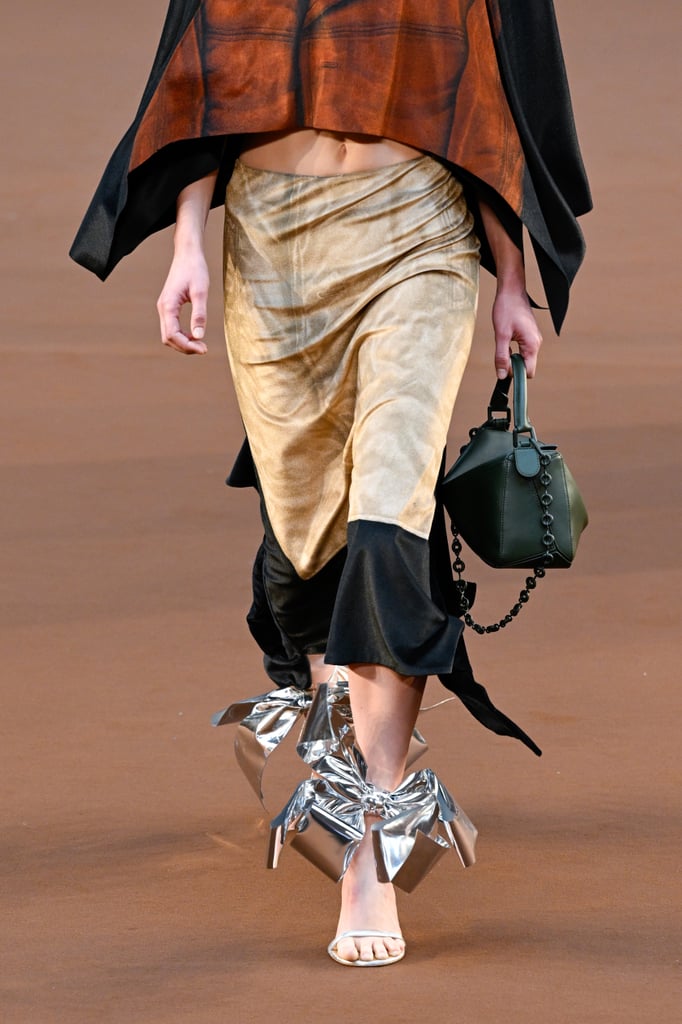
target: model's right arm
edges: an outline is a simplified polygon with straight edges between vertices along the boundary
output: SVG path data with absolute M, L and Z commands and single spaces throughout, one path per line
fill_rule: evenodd
M 174 257 L 165 283 L 157 303 L 162 343 L 184 354 L 206 354 L 207 348 L 203 340 L 205 331 L 209 276 L 204 250 L 204 232 L 215 185 L 216 172 L 188 185 L 178 196 L 174 245 Z M 188 303 L 192 305 L 189 333 L 182 329 L 180 319 L 182 307 Z

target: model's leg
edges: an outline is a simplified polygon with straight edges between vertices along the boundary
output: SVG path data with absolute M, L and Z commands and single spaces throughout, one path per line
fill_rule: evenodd
M 350 662 L 349 686 L 356 739 L 368 767 L 367 780 L 391 792 L 402 782 L 409 744 L 421 702 L 427 671 L 436 674 L 453 656 L 456 639 L 448 615 L 434 602 L 431 589 L 428 537 L 434 514 L 434 491 L 452 410 L 471 342 L 476 296 L 476 255 L 474 243 L 465 242 L 462 262 L 467 274 L 426 273 L 405 280 L 376 299 L 362 320 L 352 454 L 353 472 L 349 501 L 348 556 L 338 593 L 327 648 L 329 659 Z M 352 860 L 342 884 L 342 905 L 337 934 L 372 929 L 400 933 L 394 887 L 378 881 L 369 818 L 364 838 Z M 344 960 L 379 960 L 398 954 L 404 944 L 399 940 L 351 937 L 337 943 L 337 952 Z M 408 676 L 374 664 L 356 664 L 358 657 L 369 663 L 382 656 Z M 433 310 L 444 310 L 434 324 Z
M 308 658 L 310 665 L 312 686 L 314 691 L 320 685 L 328 681 L 334 668 L 324 662 L 324 654 L 310 654 Z
M 353 665 L 349 671 L 349 686 L 356 741 L 367 763 L 367 780 L 382 789 L 392 791 L 401 783 L 404 775 L 408 748 L 421 702 L 425 682 L 424 678 L 402 677 L 384 666 L 368 665 Z M 367 815 L 365 836 L 354 856 L 342 883 L 342 903 L 337 933 L 369 929 L 400 933 L 394 886 L 378 881 L 370 828 L 377 819 Z M 340 956 L 349 960 L 385 959 L 400 952 L 404 944 L 400 941 L 381 938 L 349 938 L 340 941 L 337 948 Z

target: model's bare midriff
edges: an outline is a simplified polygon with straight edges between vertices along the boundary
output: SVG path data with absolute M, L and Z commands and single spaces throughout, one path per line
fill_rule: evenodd
M 421 151 L 393 140 L 366 135 L 348 134 L 312 129 L 305 129 L 289 132 L 255 134 L 244 137 L 240 160 L 248 166 L 264 170 L 286 173 L 323 176 L 368 171 L 398 163 L 423 155 Z

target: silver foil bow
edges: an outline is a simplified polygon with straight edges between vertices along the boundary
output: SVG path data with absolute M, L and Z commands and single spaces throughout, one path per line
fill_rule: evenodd
M 285 807 L 272 821 L 267 865 L 275 869 L 283 846 L 289 838 L 292 846 L 335 882 L 343 877 L 365 833 L 365 815 L 377 815 L 381 820 L 370 827 L 379 879 L 411 892 L 450 848 L 454 849 L 465 867 L 474 863 L 477 830 L 431 769 L 423 769 L 408 776 L 396 790 L 390 792 L 379 789 L 366 781 L 366 766 L 357 748 L 344 746 L 339 754 L 322 756 L 316 764 L 314 776 L 300 784 Z
M 299 719 L 306 714 L 312 703 L 312 694 L 295 687 L 288 687 L 279 689 L 237 702 L 212 716 L 212 725 L 236 724 L 235 749 L 237 760 L 248 781 L 263 803 L 262 778 L 267 759 L 285 738 Z
M 267 760 L 301 718 L 307 718 L 296 748 L 299 756 L 309 765 L 316 763 L 322 756 L 336 752 L 341 745 L 351 745 L 354 737 L 347 678 L 342 669 L 336 669 L 329 682 L 318 686 L 314 699 L 311 692 L 292 687 L 278 689 L 236 702 L 212 716 L 212 725 L 236 724 L 235 749 L 237 760 L 249 783 L 263 804 L 263 775 Z M 428 749 L 422 735 L 415 729 L 410 745 L 407 764 L 410 765 Z
M 307 713 L 306 720 L 296 747 L 297 754 L 307 764 L 312 765 L 326 755 L 335 753 L 342 744 L 352 743 L 353 737 L 352 714 L 347 679 L 342 679 L 319 685 Z
M 298 754 L 305 763 L 312 766 L 324 756 L 335 753 L 342 747 L 350 747 L 354 740 L 353 724 L 347 677 L 342 676 L 335 681 L 318 686 L 317 691 L 307 714 L 307 718 L 296 748 Z M 419 730 L 414 729 L 409 745 L 406 764 L 410 766 L 429 749 Z

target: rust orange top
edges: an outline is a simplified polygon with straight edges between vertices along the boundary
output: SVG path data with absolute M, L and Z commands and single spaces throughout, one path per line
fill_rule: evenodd
M 471 172 L 498 192 L 517 213 L 521 211 L 524 162 L 521 145 L 500 78 L 486 0 L 376 0 L 370 3 L 340 3 L 336 0 L 313 0 L 304 4 L 291 0 L 206 0 L 199 8 L 170 59 L 140 123 L 132 153 L 130 171 L 171 142 L 211 136 L 294 129 L 304 127 L 390 138 L 441 156 Z
M 293 130 L 306 127 L 394 139 L 442 158 L 462 180 L 481 243 L 481 264 L 496 272 L 478 205 L 481 193 L 493 207 L 510 237 L 521 247 L 522 225 L 528 229 L 557 331 L 568 305 L 569 287 L 582 261 L 585 243 L 576 218 L 591 208 L 591 198 L 577 140 L 561 47 L 552 0 L 171 0 L 156 56 L 135 119 L 111 157 L 71 248 L 72 258 L 103 278 L 144 239 L 174 221 L 178 193 L 190 182 L 218 170 L 212 205 L 220 205 L 244 133 Z

